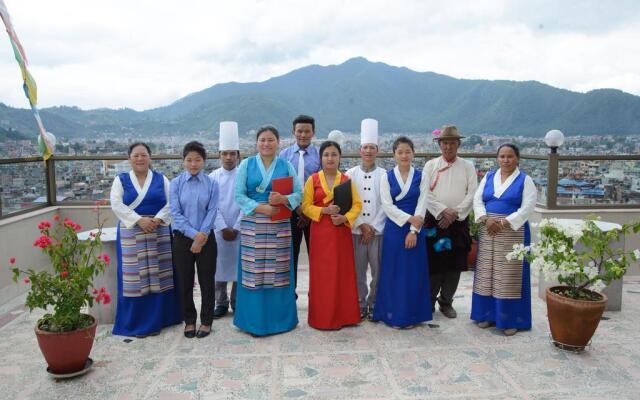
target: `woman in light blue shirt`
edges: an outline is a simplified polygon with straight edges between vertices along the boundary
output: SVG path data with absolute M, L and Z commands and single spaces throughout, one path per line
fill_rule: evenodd
M 217 250 L 213 226 L 215 220 L 218 200 L 218 185 L 203 170 L 206 159 L 206 151 L 201 143 L 194 141 L 186 144 L 183 151 L 183 162 L 185 171 L 171 181 L 170 190 L 170 208 L 174 236 L 173 245 L 173 254 L 185 323 L 184 335 L 188 338 L 204 338 L 210 334 L 214 307 L 214 279 L 216 267 Z M 197 312 L 193 299 L 193 288 L 196 262 L 201 295 L 200 326 L 196 333 Z

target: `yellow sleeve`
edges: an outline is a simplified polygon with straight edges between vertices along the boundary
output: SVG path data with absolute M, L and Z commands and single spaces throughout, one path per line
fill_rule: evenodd
M 308 217 L 315 222 L 319 222 L 321 217 L 321 207 L 315 206 L 313 203 L 314 192 L 313 183 L 313 179 L 311 175 L 306 182 L 304 188 L 302 201 L 301 206 L 302 212 Z
M 362 209 L 362 202 L 359 196 L 358 191 L 352 179 L 351 182 L 352 204 L 351 209 L 344 215 L 347 219 L 347 224 L 350 228 L 354 224 L 360 213 Z

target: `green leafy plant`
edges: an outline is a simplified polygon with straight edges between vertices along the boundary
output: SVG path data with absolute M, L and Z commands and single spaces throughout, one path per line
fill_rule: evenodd
M 547 281 L 557 281 L 568 288 L 558 293 L 570 298 L 586 300 L 598 300 L 602 297 L 597 293 L 613 280 L 621 278 L 625 274 L 630 263 L 640 260 L 640 250 L 626 252 L 624 249 L 610 246 L 626 234 L 640 232 L 640 221 L 624 225 L 620 228 L 604 231 L 597 226 L 595 217 L 589 217 L 578 226 L 569 226 L 561 224 L 558 219 L 543 219 L 537 226 L 539 233 L 538 241 L 530 246 L 519 244 L 513 246 L 513 251 L 507 254 L 507 260 L 517 259 L 529 261 L 533 270 L 541 272 Z
M 45 314 L 38 322 L 38 327 L 43 330 L 54 332 L 66 332 L 90 326 L 94 319 L 80 312 L 84 306 L 93 306 L 94 302 L 106 304 L 111 303 L 111 295 L 103 288 L 98 289 L 93 286 L 93 278 L 104 271 L 110 264 L 110 256 L 101 253 L 102 248 L 101 237 L 103 224 L 100 220 L 99 209 L 99 201 L 93 209 L 97 216 L 98 228 L 90 233 L 90 240 L 80 241 L 77 234 L 81 229 L 80 225 L 67 218 L 60 220 L 59 214 L 54 217 L 53 224 L 45 219 L 38 224 L 40 235 L 33 244 L 49 257 L 52 268 L 44 271 L 36 271 L 32 268 L 24 269 L 14 266 L 16 262 L 15 256 L 9 259 L 12 269 L 14 283 L 22 277 L 24 283 L 30 286 L 26 300 L 26 306 L 32 311 L 37 308 L 52 312 Z
M 471 211 L 469 215 L 469 227 L 470 235 L 473 239 L 478 240 L 479 238 L 479 234 L 481 225 L 475 221 L 474 211 Z

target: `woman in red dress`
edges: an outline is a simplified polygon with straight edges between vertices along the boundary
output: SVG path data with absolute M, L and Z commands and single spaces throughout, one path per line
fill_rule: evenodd
M 305 184 L 301 209 L 311 220 L 311 240 L 309 253 L 310 267 L 309 302 L 308 324 L 317 329 L 332 330 L 359 323 L 360 319 L 351 229 L 363 206 L 355 186 L 351 182 L 352 207 L 344 215 L 340 214 L 339 206 L 333 204 L 333 187 L 350 179 L 339 171 L 341 152 L 339 144 L 332 141 L 325 141 L 320 148 L 322 170 L 312 175 Z

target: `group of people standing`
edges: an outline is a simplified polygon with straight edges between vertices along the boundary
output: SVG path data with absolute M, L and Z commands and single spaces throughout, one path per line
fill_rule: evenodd
M 206 151 L 199 142 L 189 142 L 182 151 L 185 171 L 171 181 L 151 168 L 151 151 L 145 143 L 134 143 L 129 149 L 130 172 L 116 176 L 111 193 L 111 205 L 118 219 L 118 299 L 114 334 L 142 337 L 159 333 L 162 328 L 185 321 L 184 336 L 203 338 L 210 334 L 213 320 L 225 316 L 231 306 L 235 327 L 260 337 L 292 330 L 298 323 L 296 296 L 298 256 L 303 237 L 309 253 L 309 301 L 308 324 L 315 329 L 335 330 L 367 319 L 397 328 L 408 328 L 432 319 L 436 304 L 446 317 L 457 318 L 453 303 L 461 272 L 467 269 L 467 255 L 471 246 L 469 219 L 471 210 L 481 225 L 479 251 L 474 280 L 471 317 L 482 328 L 495 325 L 509 335 L 531 327 L 529 264 L 505 259 L 515 243 L 530 244 L 528 220 L 535 206 L 536 194 L 532 179 L 518 169 L 519 151 L 513 144 L 500 145 L 497 154 L 499 168 L 485 175 L 478 186 L 475 166 L 457 155 L 462 138 L 455 126 L 445 126 L 436 139 L 442 155 L 427 162 L 422 171 L 413 167 L 414 144 L 404 135 L 393 141 L 394 168 L 388 171 L 377 165 L 378 143 L 378 120 L 364 119 L 361 125 L 361 163 L 345 172 L 340 170 L 341 148 L 339 143 L 325 140 L 319 148 L 312 144 L 316 124 L 312 116 L 300 115 L 291 123 L 296 143 L 278 153 L 280 134 L 274 126 L 265 126 L 256 133 L 256 154 L 240 161 L 237 122 L 220 123 L 219 155 L 221 167 L 205 175 Z M 341 210 L 334 200 L 334 189 L 341 184 L 350 192 L 350 206 Z M 196 329 L 197 311 L 192 297 L 196 272 L 201 294 L 200 326 Z

